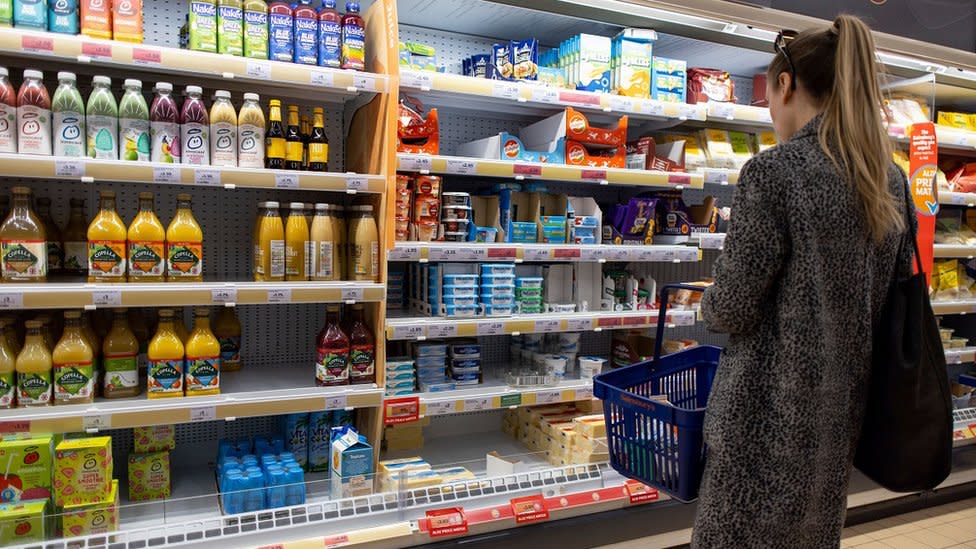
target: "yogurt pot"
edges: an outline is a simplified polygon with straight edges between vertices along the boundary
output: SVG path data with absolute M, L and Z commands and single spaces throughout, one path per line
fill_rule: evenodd
M 497 229 L 493 227 L 475 227 L 475 242 L 495 242 L 497 233 Z
M 479 305 L 445 305 L 445 312 L 446 316 L 463 317 L 471 317 L 478 316 L 479 309 Z
M 449 205 L 442 206 L 442 221 L 449 221 L 464 220 L 466 221 L 470 219 L 471 210 L 471 206 Z
M 445 192 L 440 195 L 445 206 L 467 206 L 470 211 L 470 194 L 463 192 Z
M 567 365 L 567 358 L 560 355 L 544 355 L 543 361 L 547 375 L 551 375 L 557 378 L 561 378 L 565 377 Z
M 437 368 L 443 369 L 446 365 L 447 360 L 447 356 L 430 356 L 426 357 L 417 357 L 417 367 L 418 371 L 429 370 Z
M 511 295 L 514 297 L 515 286 L 508 284 L 481 284 L 481 294 L 483 295 L 487 294 L 492 295 Z
M 516 276 L 513 274 L 482 274 L 482 285 L 510 285 L 514 287 Z
M 482 263 L 481 268 L 481 275 L 514 275 L 515 269 L 515 265 L 512 263 Z
M 447 344 L 443 343 L 426 342 L 424 343 L 415 343 L 413 346 L 415 356 L 420 357 L 427 357 L 434 356 L 443 357 L 447 355 Z
M 603 358 L 590 356 L 584 356 L 578 358 L 580 377 L 584 379 L 590 379 L 601 373 L 602 370 L 607 361 Z
M 444 240 L 450 242 L 463 242 L 467 241 L 467 232 L 455 232 L 445 232 L 444 236 Z
M 443 294 L 445 298 L 450 297 L 470 296 L 475 298 L 478 294 L 479 286 L 475 285 L 460 285 L 452 284 L 443 286 Z
M 537 288 L 541 289 L 543 286 L 543 277 L 517 277 L 515 283 L 516 287 L 521 288 Z
M 479 276 L 476 274 L 447 274 L 443 275 L 444 285 L 477 285 L 479 282 Z
M 514 314 L 516 308 L 514 303 L 506 305 L 484 305 L 486 316 L 508 316 Z
M 480 294 L 480 303 L 487 305 L 499 306 L 506 305 L 511 305 L 515 303 L 515 298 L 514 294 Z
M 477 297 L 473 296 L 446 295 L 442 298 L 445 305 L 451 305 L 455 306 L 460 305 L 477 305 L 478 301 Z
M 451 356 L 460 358 L 479 357 L 481 348 L 479 344 L 473 340 L 471 341 L 461 341 L 455 342 L 449 345 L 449 352 Z

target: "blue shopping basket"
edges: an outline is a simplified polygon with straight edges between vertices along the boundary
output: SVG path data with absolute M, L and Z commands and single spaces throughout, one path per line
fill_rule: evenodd
M 702 287 L 679 284 L 664 286 L 661 291 L 661 304 L 653 359 L 602 374 L 594 377 L 594 395 L 603 400 L 611 466 L 623 475 L 659 489 L 680 501 L 689 502 L 697 498 L 705 459 L 703 436 L 703 427 L 706 403 L 722 350 L 713 346 L 700 346 L 662 357 L 661 353 L 669 292 L 678 289 L 704 291 Z M 655 395 L 667 396 L 667 402 L 649 398 Z

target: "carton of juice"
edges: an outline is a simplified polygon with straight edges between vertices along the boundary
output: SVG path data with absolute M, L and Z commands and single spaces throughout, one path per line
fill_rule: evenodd
M 13 23 L 13 0 L 0 0 L 0 27 L 10 27 Z
M 61 441 L 57 446 L 55 454 L 56 461 L 54 479 L 54 489 L 55 505 L 59 507 L 71 505 L 93 504 L 103 501 L 109 496 L 112 485 L 112 473 L 113 467 L 111 437 L 104 436 Z
M 308 470 L 315 472 L 328 472 L 330 465 L 332 427 L 335 426 L 335 414 L 331 411 L 317 411 L 310 413 L 309 419 L 308 454 Z
M 115 40 L 138 43 L 143 43 L 143 5 L 142 0 L 112 0 L 112 27 Z
M 171 490 L 170 465 L 170 455 L 167 451 L 141 454 L 129 454 L 128 461 L 129 501 L 143 501 L 170 498 Z
M 28 543 L 45 542 L 45 511 L 47 504 L 47 500 L 33 500 L 17 503 L 8 503 L 0 504 L 0 546 L 4 547 Z
M 92 38 L 112 39 L 112 21 L 111 0 L 81 0 L 80 4 L 81 26 L 81 33 Z
M 133 429 L 134 449 L 135 453 L 146 453 L 166 451 L 175 449 L 175 425 L 158 425 L 160 426 L 138 427 Z
M 24 500 L 50 500 L 53 457 L 53 441 L 51 436 L 34 438 L 0 441 L 0 503 L 14 503 Z
M 113 480 L 109 496 L 103 501 L 94 504 L 84 505 L 73 505 L 65 506 L 62 519 L 62 529 L 66 537 L 74 537 L 109 533 L 118 529 L 119 502 L 118 489 L 118 480 Z
M 293 453 L 295 461 L 300 464 L 303 468 L 307 469 L 308 461 L 309 413 L 298 413 L 284 416 L 283 424 L 284 438 L 286 447 L 289 452 Z

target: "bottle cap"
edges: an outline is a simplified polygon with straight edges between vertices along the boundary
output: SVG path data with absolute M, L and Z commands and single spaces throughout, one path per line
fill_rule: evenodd
M 289 205 L 290 209 L 295 210 L 299 210 L 304 209 L 304 203 L 300 202 L 291 202 Z
M 92 80 L 93 84 L 100 85 L 111 86 L 111 78 L 106 76 L 100 75 L 95 75 Z
M 280 108 L 281 103 L 279 99 L 271 99 L 269 102 L 269 106 L 279 106 Z
M 137 79 L 124 79 L 124 88 L 136 87 L 140 89 L 142 88 L 142 82 Z
M 256 93 L 248 92 L 243 95 L 244 100 L 247 101 L 252 101 L 256 102 L 260 100 L 260 96 Z
M 230 91 L 224 90 L 217 90 L 215 93 L 215 97 L 218 98 L 226 99 L 230 99 L 231 95 Z
M 336 7 L 336 0 L 323 0 L 322 3 L 322 8 L 325 9 L 335 9 Z
M 329 207 L 329 204 L 323 203 L 316 203 L 315 205 L 315 209 L 317 210 L 324 211 L 328 211 Z
M 30 78 L 43 79 L 43 72 L 38 70 L 28 69 L 24 71 L 23 75 L 25 79 Z
M 76 81 L 76 75 L 71 72 L 63 71 L 57 73 L 57 77 L 59 81 L 64 80 Z
M 269 201 L 265 203 L 267 208 L 275 209 L 279 208 L 280 204 L 276 201 Z
M 352 13 L 358 13 L 360 10 L 360 5 L 356 2 L 347 2 L 346 5 L 346 11 Z
M 157 82 L 154 88 L 158 91 L 162 91 L 171 92 L 173 88 L 172 84 L 168 82 Z
M 313 109 L 313 114 L 323 114 L 324 112 L 324 108 L 320 107 L 316 107 L 314 108 Z
M 191 86 L 186 86 L 185 91 L 186 94 L 202 94 L 202 88 L 198 86 L 197 86 L 189 85 Z
M 0 76 L 9 76 L 8 70 L 4 67 L 0 67 Z
M 349 211 L 358 212 L 373 212 L 373 205 L 354 205 L 347 208 Z

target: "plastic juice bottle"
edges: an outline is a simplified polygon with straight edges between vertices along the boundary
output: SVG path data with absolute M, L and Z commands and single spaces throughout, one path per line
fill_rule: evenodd
M 333 232 L 334 222 L 330 213 L 330 208 L 328 204 L 319 203 L 315 205 L 315 215 L 311 226 L 310 237 L 312 243 L 311 250 L 312 258 L 310 262 L 311 268 L 310 279 L 316 281 L 328 281 L 337 279 L 334 256 L 335 241 Z
M 157 162 L 179 164 L 181 160 L 180 112 L 172 93 L 172 84 L 168 82 L 157 82 L 155 89 L 156 93 L 149 112 L 150 122 L 151 152 L 150 158 L 152 162 Z
M 355 2 L 346 2 L 346 12 L 341 19 L 342 31 L 341 69 L 365 70 L 365 23 L 359 12 L 361 7 Z
M 10 346 L 6 337 L 7 330 L 7 326 L 10 321 L 5 318 L 0 318 L 0 335 L 5 336 L 0 338 L 0 409 L 8 409 L 14 407 L 16 402 L 16 390 L 17 384 L 16 377 L 16 356 L 13 349 Z
M 185 90 L 186 98 L 183 102 L 181 116 L 182 125 L 181 129 L 182 139 L 181 151 L 183 164 L 196 165 L 210 165 L 209 124 L 209 117 L 202 98 L 202 89 L 198 86 L 187 86 Z
M 270 169 L 285 169 L 286 143 L 284 131 L 282 124 L 280 100 L 272 99 L 269 103 L 269 126 L 265 138 L 266 167 Z
M 42 30 L 48 30 L 48 0 L 14 0 L 14 9 L 13 18 L 15 27 L 28 28 L 32 28 Z
M 217 8 L 215 0 L 190 0 L 189 23 L 189 49 L 197 51 L 216 52 L 218 38 L 217 15 Z
M 244 101 L 238 116 L 238 134 L 237 138 L 238 154 L 238 166 L 244 168 L 263 168 L 265 160 L 265 117 L 263 111 L 258 103 L 259 95 L 255 93 L 244 93 Z
M 318 335 L 317 340 L 316 383 L 319 386 L 326 386 L 345 385 L 349 384 L 349 365 L 350 339 L 340 326 L 339 305 L 327 305 L 325 325 Z
M 24 70 L 24 81 L 19 89 L 17 102 L 18 154 L 47 155 L 52 155 L 51 122 L 51 102 L 46 88 L 43 83 L 43 72 L 34 70 Z
M 174 329 L 174 311 L 170 309 L 160 309 L 159 314 L 159 321 L 156 332 L 149 344 L 147 351 L 148 361 L 148 382 L 147 397 L 151 399 L 183 396 L 184 348 L 183 342 Z
M 221 307 L 213 326 L 214 335 L 218 338 L 220 346 L 220 366 L 222 372 L 240 370 L 242 365 L 241 358 L 241 324 L 233 307 Z
M 257 221 L 255 244 L 255 281 L 284 281 L 286 272 L 285 229 L 279 213 L 279 203 L 272 201 L 260 204 L 262 211 Z
M 231 92 L 224 90 L 217 90 L 209 115 L 210 125 L 211 164 L 215 166 L 223 166 L 236 167 L 238 150 L 238 117 L 234 107 L 230 100 Z
M 112 17 L 113 37 L 115 40 L 128 42 L 139 43 L 143 43 L 143 5 L 142 0 L 112 0 Z
M 243 29 L 243 55 L 248 58 L 261 59 L 268 59 L 269 34 L 268 27 L 268 4 L 263 0 L 245 0 L 243 7 L 244 24 Z
M 300 170 L 302 166 L 303 146 L 300 133 L 298 107 L 291 104 L 288 108 L 288 123 L 285 135 L 286 146 L 285 163 L 285 169 L 290 170 Z
M 51 108 L 53 119 L 53 152 L 55 156 L 74 157 L 82 157 L 86 156 L 85 108 L 83 99 L 76 85 L 76 77 L 74 73 L 68 72 L 58 72 L 59 85 L 53 95 Z
M 376 379 L 375 372 L 375 340 L 372 332 L 365 323 L 364 314 L 364 306 L 360 304 L 351 305 L 351 326 L 349 331 L 350 347 L 350 384 L 366 384 L 375 383 Z
M 91 403 L 94 399 L 94 381 L 93 350 L 81 330 L 81 314 L 77 311 L 66 311 L 65 316 L 65 326 L 63 335 L 54 348 L 52 355 L 54 386 L 54 399 L 56 404 Z
M 149 111 L 146 101 L 142 94 L 142 82 L 135 79 L 126 79 L 124 83 L 125 90 L 119 105 L 119 159 L 129 161 L 149 161 L 151 145 Z
M 152 192 L 139 192 L 139 211 L 131 223 L 127 231 L 129 268 L 129 282 L 163 282 L 165 278 L 165 230 L 154 211 L 154 196 Z
M 243 55 L 243 10 L 241 0 L 217 0 L 217 52 L 225 54 L 239 56 Z
M 269 19 L 269 53 L 268 58 L 273 60 L 289 62 L 293 61 L 294 45 L 293 12 L 291 7 L 287 1 L 277 0 L 268 5 Z
M 78 0 L 49 0 L 48 5 L 48 30 L 52 32 L 70 34 L 74 35 L 79 33 L 80 28 L 79 19 L 79 9 Z
M 203 233 L 191 210 L 191 195 L 180 192 L 177 196 L 177 210 L 166 231 L 167 253 L 167 280 L 171 282 L 202 282 L 203 251 L 202 249 Z
M 311 134 L 309 138 L 308 154 L 309 158 L 308 165 L 308 171 L 323 172 L 328 170 L 328 159 L 329 145 L 324 126 L 324 109 L 320 107 L 313 108 L 313 124 Z
M 349 208 L 353 216 L 349 225 L 347 242 L 349 247 L 350 280 L 379 282 L 379 251 L 377 226 L 373 214 L 373 207 L 369 205 L 356 205 Z
M 52 404 L 53 396 L 52 355 L 43 340 L 41 321 L 30 320 L 25 322 L 27 332 L 24 345 L 17 357 L 15 367 L 17 374 L 17 395 L 18 407 L 26 407 L 47 406 Z
M 17 97 L 9 78 L 8 70 L 4 67 L 0 67 L 0 152 L 11 153 L 17 153 Z
M 118 398 L 138 396 L 141 392 L 137 358 L 140 345 L 135 335 L 129 326 L 128 317 L 126 309 L 114 309 L 112 327 L 102 342 L 102 348 L 104 374 L 102 381 L 102 395 L 106 398 Z
M 45 197 L 36 199 L 37 207 L 37 214 L 44 227 L 47 252 L 48 254 L 48 273 L 52 274 L 61 270 L 63 266 L 64 251 L 61 236 L 61 232 L 57 225 L 52 218 L 50 209 L 51 205 L 51 200 Z
M 13 187 L 12 192 L 12 209 L 0 227 L 0 268 L 3 283 L 28 282 L 44 282 L 48 279 L 46 236 L 43 222 L 30 208 L 31 190 L 26 187 Z
M 65 274 L 74 275 L 87 275 L 88 265 L 87 221 L 85 214 L 85 199 L 71 198 L 70 203 L 70 212 L 68 222 L 62 233 L 64 248 L 63 270 Z
M 220 394 L 221 345 L 210 329 L 209 309 L 203 307 L 195 308 L 194 328 L 185 345 L 186 354 L 185 383 L 186 396 L 198 396 Z
M 340 68 L 341 64 L 341 35 L 342 31 L 341 18 L 336 7 L 336 0 L 322 0 L 321 6 L 318 17 L 319 25 L 319 41 L 318 64 L 325 67 Z
M 81 34 L 95 38 L 108 39 L 112 39 L 112 28 L 111 21 L 112 17 L 110 0 L 81 0 L 80 10 L 81 18 Z
M 111 79 L 105 76 L 93 76 L 93 89 L 88 99 L 86 110 L 86 125 L 88 156 L 93 158 L 114 160 L 118 158 L 118 149 L 116 145 L 118 133 L 118 118 L 119 112 L 116 100 L 110 89 Z
M 294 11 L 294 62 L 299 64 L 316 65 L 318 61 L 319 38 L 318 31 L 318 15 L 311 5 L 311 0 L 300 0 L 298 7 Z
M 286 280 L 291 281 L 304 281 L 309 279 L 309 268 L 307 260 L 311 243 L 309 239 L 309 231 L 304 214 L 304 203 L 294 202 L 290 204 L 290 213 L 287 220 L 285 232 Z
M 87 233 L 88 243 L 88 282 L 126 282 L 127 252 L 126 248 L 127 228 L 116 211 L 116 196 L 114 191 L 100 191 L 100 211 L 89 225 Z

